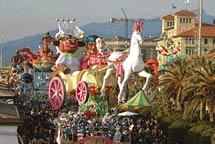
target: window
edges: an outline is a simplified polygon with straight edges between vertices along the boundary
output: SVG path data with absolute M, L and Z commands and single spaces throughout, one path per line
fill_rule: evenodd
M 167 22 L 167 27 L 171 27 L 174 26 L 174 22 Z
M 187 37 L 186 39 L 186 44 L 188 44 L 189 43 L 189 39 Z
M 205 55 L 206 53 L 207 55 L 208 50 L 206 47 L 204 50 Z
M 193 54 L 193 48 L 186 48 L 186 54 L 191 55 Z
M 213 40 L 213 44 L 215 44 L 215 37 Z
M 192 44 L 195 44 L 195 39 L 192 39 Z
M 183 17 L 182 22 L 185 23 L 185 18 L 184 19 Z
M 204 44 L 208 44 L 208 39 L 204 39 Z
M 186 38 L 186 44 L 191 44 L 189 45 L 195 44 L 195 39 L 190 38 Z
M 186 24 L 191 23 L 191 18 L 180 18 L 180 23 L 182 23 Z

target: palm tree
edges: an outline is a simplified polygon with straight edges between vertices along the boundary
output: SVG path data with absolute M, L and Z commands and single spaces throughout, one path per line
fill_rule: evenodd
M 180 110 L 182 102 L 180 101 L 181 93 L 183 87 L 182 86 L 182 82 L 184 78 L 186 75 L 186 64 L 184 64 L 184 61 L 177 60 L 168 64 L 165 69 L 162 73 L 159 79 L 159 90 L 160 92 L 159 99 L 165 101 L 169 101 L 173 100 L 176 104 L 176 108 Z
M 215 67 L 214 58 L 209 57 L 205 56 L 200 56 L 202 57 L 196 57 L 192 59 L 191 63 L 187 66 L 189 71 L 187 72 L 190 76 L 185 79 L 184 80 L 182 95 L 182 97 L 181 97 L 183 101 L 188 101 L 188 106 L 186 110 L 184 112 L 184 118 L 188 115 L 193 115 L 195 112 L 200 111 L 200 120 L 203 120 L 204 114 L 206 107 L 208 108 L 210 119 L 210 121 L 214 121 L 213 110 L 213 103 L 215 100 Z

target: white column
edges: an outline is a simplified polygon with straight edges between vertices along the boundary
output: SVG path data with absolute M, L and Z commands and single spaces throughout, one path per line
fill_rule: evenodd
M 202 25 L 202 14 L 203 0 L 199 0 L 198 4 L 199 6 L 199 17 L 198 32 L 198 56 L 202 55 L 201 54 L 201 39 Z

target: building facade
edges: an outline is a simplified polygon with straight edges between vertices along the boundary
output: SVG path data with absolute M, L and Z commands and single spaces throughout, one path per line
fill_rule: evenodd
M 157 39 L 158 43 L 157 47 L 166 47 L 168 50 L 168 42 L 170 38 L 173 43 L 173 47 L 177 47 L 180 48 L 180 53 L 182 52 L 188 54 L 186 55 L 190 55 L 196 53 L 197 53 L 198 48 L 198 25 L 197 23 L 198 19 L 195 13 L 192 12 L 187 10 L 182 10 L 177 12 L 176 12 L 162 17 L 162 32 L 161 36 L 158 40 Z M 207 24 L 203 23 L 202 25 L 201 34 L 201 54 L 207 53 L 215 49 L 215 25 L 213 24 Z M 158 61 L 163 61 L 162 56 L 158 55 Z
M 146 37 L 144 38 L 143 39 L 143 44 L 142 42 L 141 47 L 144 61 L 145 60 L 153 58 L 151 59 L 157 59 L 157 52 L 156 50 L 157 42 L 155 37 Z M 106 42 L 107 45 L 110 49 L 115 50 L 123 51 L 129 48 L 129 44 L 130 40 L 120 39 L 116 37 L 116 38 L 111 39 L 107 39 Z

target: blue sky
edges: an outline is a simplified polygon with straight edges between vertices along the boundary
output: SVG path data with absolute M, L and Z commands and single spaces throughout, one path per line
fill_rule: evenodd
M 0 31 L 4 31 L 4 37 L 5 41 L 17 39 L 25 36 L 32 35 L 39 33 L 43 33 L 50 30 L 56 29 L 57 27 L 55 20 L 56 18 L 69 17 L 74 17 L 77 19 L 77 23 L 81 26 L 91 22 L 100 22 L 109 21 L 109 17 L 122 17 L 121 8 L 125 8 L 128 17 L 134 18 L 137 17 L 152 18 L 159 17 L 174 11 L 184 9 L 193 9 L 197 7 L 196 0 L 189 0 L 192 2 L 185 5 L 183 0 L 0 0 Z M 204 8 L 207 13 L 215 17 L 215 11 L 214 7 L 215 3 L 215 0 L 204 0 Z M 178 8 L 175 10 L 172 9 L 172 4 L 175 4 Z

